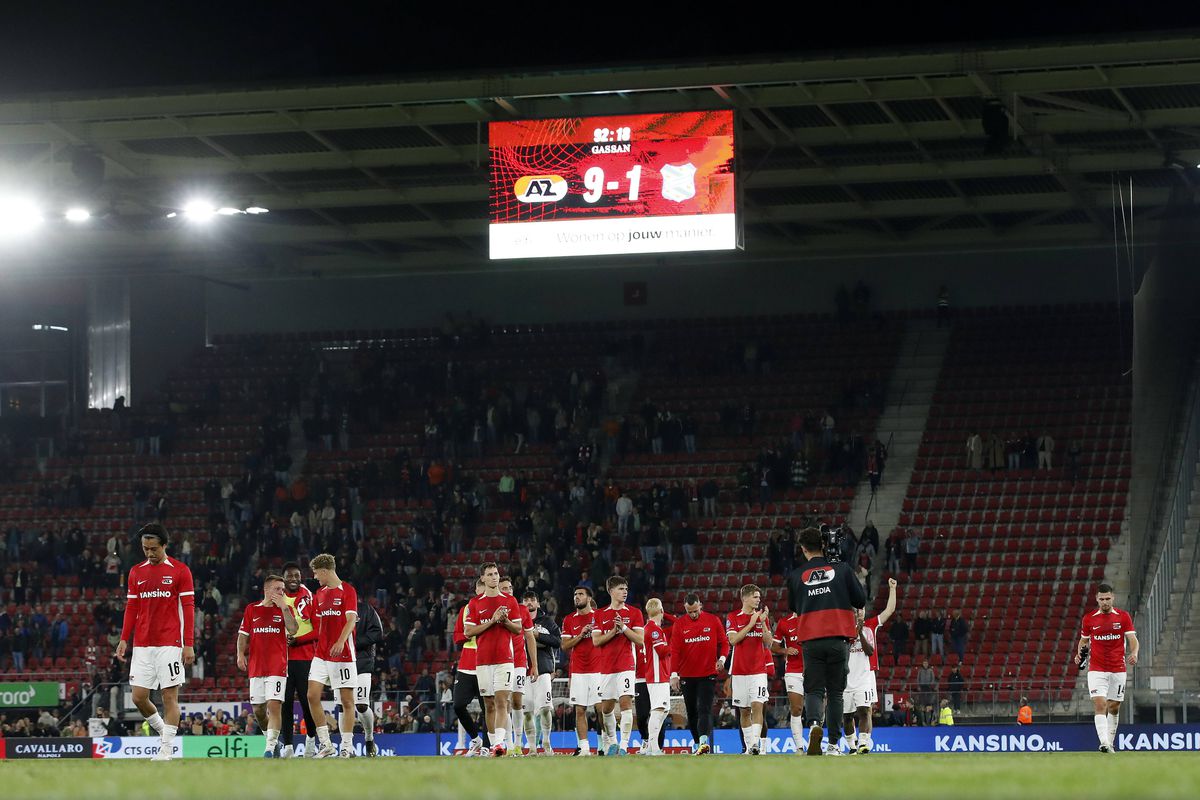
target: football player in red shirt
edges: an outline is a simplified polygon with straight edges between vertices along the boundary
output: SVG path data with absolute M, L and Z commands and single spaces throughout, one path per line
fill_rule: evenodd
M 287 680 L 288 658 L 287 636 L 296 634 L 298 625 L 284 595 L 284 580 L 282 576 L 271 574 L 265 580 L 263 601 L 246 605 L 237 640 L 237 665 L 240 670 L 248 672 L 250 684 L 250 699 L 259 727 L 266 732 L 265 758 L 273 758 L 280 733 L 282 704 Z
M 160 736 L 160 750 L 151 760 L 168 762 L 173 754 L 173 743 L 179 721 L 178 691 L 185 680 L 184 667 L 194 663 L 194 587 L 192 573 L 184 563 L 167 559 L 168 534 L 162 524 L 150 523 L 140 529 L 140 542 L 147 560 L 131 568 L 126 584 L 127 600 L 121 637 L 114 656 L 124 663 L 131 638 L 134 643 L 130 668 L 130 682 L 134 703 Z M 166 717 L 161 717 L 149 696 L 151 689 L 161 689 Z
M 340 756 L 347 759 L 353 756 L 353 733 L 355 722 L 354 694 L 358 684 L 357 677 L 354 631 L 358 613 L 358 597 L 355 589 L 337 576 L 335 557 L 329 554 L 319 554 L 310 561 L 310 566 L 320 586 L 313 600 L 314 624 L 318 632 L 316 651 L 309 674 L 308 701 L 313 716 L 318 721 L 317 736 L 320 746 L 314 758 L 323 758 L 335 755 L 321 702 L 324 686 L 329 685 L 342 706 Z
M 1131 615 L 1115 607 L 1112 587 L 1107 584 L 1100 584 L 1095 597 L 1099 609 L 1084 616 L 1081 628 L 1081 637 L 1077 645 L 1075 663 L 1082 665 L 1082 648 L 1090 642 L 1090 653 L 1088 665 L 1088 687 L 1094 706 L 1094 722 L 1100 744 L 1099 751 L 1109 753 L 1115 751 L 1119 709 L 1124 697 L 1127 666 L 1137 665 L 1139 645 Z
M 574 612 L 564 617 L 561 626 L 562 636 L 560 647 L 563 652 L 569 654 L 569 698 L 575 710 L 578 756 L 587 756 L 591 754 L 588 736 L 587 710 L 590 705 L 599 708 L 597 655 L 591 636 L 594 626 L 594 611 L 592 607 L 592 590 L 581 585 L 575 589 L 573 595 Z
M 605 729 L 610 741 L 606 756 L 626 755 L 633 724 L 633 699 L 635 692 L 636 647 L 644 643 L 644 624 L 640 610 L 627 605 L 628 586 L 624 577 L 613 576 L 608 579 L 606 587 L 611 599 L 611 605 L 596 612 L 592 640 L 597 649 L 601 665 L 600 698 Z M 615 711 L 619 704 L 621 710 L 619 736 L 617 736 Z
M 733 705 L 740 709 L 740 721 L 746 744 L 746 753 L 756 755 L 760 753 L 760 738 L 763 721 L 763 706 L 767 699 L 767 679 L 763 649 L 770 649 L 774 640 L 768 623 L 768 612 L 765 607 L 760 609 L 762 593 L 758 586 L 751 584 L 742 587 L 740 593 L 742 603 L 741 610 L 729 613 L 726 624 L 728 640 L 733 650 L 730 668 Z
M 470 600 L 464 623 L 464 636 L 476 639 L 476 675 L 488 718 L 489 739 L 493 744 L 491 752 L 494 757 L 506 755 L 506 729 L 509 717 L 509 704 L 515 678 L 513 635 L 523 631 L 517 600 L 510 595 L 502 593 L 499 588 L 500 578 L 498 564 L 487 562 L 481 565 L 481 577 L 484 583 L 484 593 Z
M 771 648 L 772 653 L 785 656 L 784 682 L 789 704 L 790 726 L 797 753 L 802 755 L 807 744 L 807 736 L 803 722 L 804 703 L 803 658 L 799 636 L 798 615 L 794 612 L 777 622 L 774 633 L 774 641 Z
M 669 639 L 662 626 L 664 619 L 664 611 L 661 599 L 651 598 L 646 605 L 647 621 L 644 632 L 645 652 L 644 673 L 651 711 L 648 726 L 648 734 L 643 743 L 643 748 L 647 754 L 655 756 L 664 754 L 659 745 L 661 731 L 669 710 L 670 701 L 671 647 Z
M 536 753 L 537 746 L 532 715 L 527 715 L 524 708 L 524 697 L 527 687 L 537 680 L 537 647 L 533 632 L 532 617 L 524 604 L 519 603 L 519 615 L 513 618 L 520 623 L 522 630 L 513 636 L 514 672 L 514 685 L 511 697 L 511 725 L 509 737 L 510 755 L 519 756 L 523 754 L 521 743 L 522 732 L 528 731 L 529 753 Z M 502 593 L 514 596 L 512 580 L 509 576 L 501 576 L 499 589 Z
M 872 698 L 871 705 L 878 700 L 876 673 L 878 669 L 878 631 L 890 618 L 896 609 L 898 583 L 895 578 L 888 578 L 889 596 L 884 610 L 878 615 L 866 618 L 862 626 L 861 631 L 868 631 L 873 644 L 868 656 L 870 668 L 868 684 L 865 688 L 866 695 Z M 853 709 L 843 704 L 844 711 L 852 710 L 854 715 L 850 723 L 845 726 L 846 737 L 852 741 L 857 737 L 857 754 L 869 754 L 873 746 L 872 738 L 873 724 L 872 710 L 870 706 Z M 851 718 L 848 713 L 844 719 Z

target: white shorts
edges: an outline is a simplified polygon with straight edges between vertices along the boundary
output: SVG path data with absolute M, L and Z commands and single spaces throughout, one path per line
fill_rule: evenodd
M 171 646 L 139 647 L 134 646 L 132 654 L 129 681 L 131 685 L 149 689 L 160 689 L 182 685 L 186 680 L 182 656 L 182 648 Z
M 752 703 L 767 703 L 767 677 L 764 673 L 755 675 L 732 675 L 732 694 L 733 706 L 739 708 L 750 708 Z
M 878 701 L 875 673 L 870 670 L 866 676 L 855 676 L 857 680 L 852 683 L 848 683 L 843 693 L 843 707 L 844 713 L 850 713 L 853 709 L 869 707 Z
M 553 703 L 552 692 L 552 676 L 547 673 L 540 673 L 531 686 L 527 688 L 526 697 L 532 697 L 532 707 L 534 711 L 544 708 L 551 708 Z
M 668 682 L 652 683 L 647 682 L 647 690 L 651 709 L 668 709 L 670 704 L 670 685 Z
M 1117 673 L 1088 671 L 1087 678 L 1089 693 L 1090 697 L 1103 697 L 1110 701 L 1119 702 L 1124 701 L 1124 695 L 1127 673 L 1123 672 Z
M 515 667 L 514 672 L 513 693 L 519 693 L 523 695 L 526 691 L 528 680 L 527 667 Z
M 515 668 L 510 662 L 505 664 L 483 665 L 477 665 L 476 672 L 480 695 L 484 697 L 493 697 L 498 691 L 512 692 L 515 680 Z
M 599 687 L 601 676 L 596 673 L 581 673 L 570 675 L 569 684 L 569 698 L 572 706 L 588 707 L 596 704 L 599 700 Z
M 250 704 L 257 705 L 273 700 L 283 702 L 287 676 L 262 676 L 250 678 Z
M 355 689 L 357 685 L 357 674 L 355 662 L 336 662 L 314 657 L 311 663 L 308 681 L 322 683 L 335 691 L 343 689 Z
M 623 672 L 600 675 L 599 696 L 601 700 L 615 700 L 625 696 L 633 697 L 636 693 L 635 682 L 635 674 L 633 670 Z
M 804 695 L 804 677 L 803 673 L 786 673 L 784 674 L 786 692 L 790 694 Z
M 372 673 L 368 672 L 363 672 L 357 674 L 357 684 L 355 690 L 355 705 L 370 705 L 370 701 L 372 684 Z

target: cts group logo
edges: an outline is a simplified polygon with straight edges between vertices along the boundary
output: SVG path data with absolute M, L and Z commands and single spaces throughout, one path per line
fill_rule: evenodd
M 518 179 L 514 186 L 514 194 L 519 201 L 525 203 L 557 202 L 566 197 L 568 189 L 567 181 L 562 177 L 557 175 L 542 175 L 540 176 L 524 176 Z
M 157 737 L 106 737 L 92 739 L 92 754 L 93 758 L 116 759 L 150 759 L 158 753 L 161 744 Z M 172 743 L 173 757 L 181 757 L 183 753 L 180 738 L 176 737 Z

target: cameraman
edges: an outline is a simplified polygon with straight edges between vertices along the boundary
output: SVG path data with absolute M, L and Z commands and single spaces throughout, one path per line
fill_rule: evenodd
M 864 590 L 849 566 L 843 563 L 831 563 L 825 556 L 825 543 L 819 529 L 808 528 L 800 533 L 799 542 L 805 561 L 792 575 L 789 584 L 804 660 L 805 710 L 811 725 L 807 751 L 809 755 L 821 755 L 822 718 L 828 722 L 829 752 L 839 752 L 843 706 L 842 694 L 846 686 L 850 641 L 857 636 L 856 609 L 864 608 L 867 600 Z

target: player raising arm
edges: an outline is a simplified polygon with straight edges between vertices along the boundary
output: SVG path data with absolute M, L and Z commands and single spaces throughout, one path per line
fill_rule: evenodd
M 1090 642 L 1090 657 L 1087 676 L 1089 692 L 1094 704 L 1094 722 L 1100 744 L 1099 751 L 1107 753 L 1115 752 L 1119 710 L 1124 697 L 1127 666 L 1136 666 L 1138 658 L 1139 644 L 1132 619 L 1128 612 L 1115 608 L 1112 586 L 1100 583 L 1095 598 L 1099 608 L 1083 617 L 1081 636 L 1076 649 L 1075 662 L 1082 666 L 1082 648 Z
M 139 536 L 146 560 L 131 569 L 128 577 L 124 626 L 114 656 L 124 663 L 131 638 L 134 644 L 129 678 L 134 703 L 160 737 L 160 749 L 151 760 L 168 761 L 171 757 L 180 714 L 178 699 L 179 688 L 185 681 L 184 667 L 194 663 L 194 588 L 192 575 L 187 565 L 167 559 L 168 534 L 162 524 L 150 523 L 140 529 Z M 149 696 L 152 689 L 161 689 L 166 719 L 161 716 Z
M 266 732 L 265 758 L 275 758 L 281 727 L 281 712 L 287 679 L 288 659 L 287 637 L 295 635 L 298 625 L 284 595 L 284 578 L 273 574 L 266 578 L 263 585 L 264 595 L 262 601 L 246 605 L 237 640 L 237 665 L 240 670 L 248 672 L 250 702 L 260 728 Z

